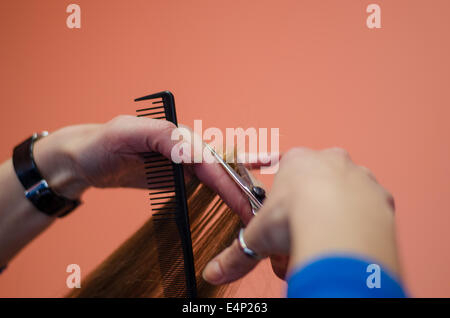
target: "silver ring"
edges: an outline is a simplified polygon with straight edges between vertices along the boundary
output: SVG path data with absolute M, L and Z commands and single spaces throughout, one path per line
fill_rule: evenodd
M 243 253 L 252 258 L 256 260 L 260 260 L 264 258 L 264 257 L 261 256 L 248 247 L 244 240 L 243 234 L 244 232 L 244 228 L 241 228 L 238 236 L 238 240 L 240 249 L 244 252 Z

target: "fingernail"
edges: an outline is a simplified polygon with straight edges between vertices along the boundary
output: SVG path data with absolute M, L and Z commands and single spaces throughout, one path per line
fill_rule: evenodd
M 204 280 L 212 284 L 220 284 L 223 279 L 223 273 L 219 264 L 218 261 L 212 261 L 207 264 L 207 265 L 204 270 L 202 275 Z

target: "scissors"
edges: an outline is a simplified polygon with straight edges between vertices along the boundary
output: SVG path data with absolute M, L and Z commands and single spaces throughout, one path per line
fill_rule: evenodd
M 245 166 L 241 163 L 237 163 L 238 173 L 227 163 L 223 159 L 208 143 L 204 143 L 207 148 L 230 176 L 247 196 L 251 205 L 253 215 L 255 215 L 260 208 L 261 208 L 266 196 L 264 189 L 254 184 Z

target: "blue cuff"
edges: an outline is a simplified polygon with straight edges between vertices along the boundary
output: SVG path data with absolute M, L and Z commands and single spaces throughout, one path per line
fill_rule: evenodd
M 328 255 L 315 260 L 297 269 L 288 279 L 288 288 L 287 297 L 294 298 L 303 298 L 316 297 L 320 298 L 327 297 L 344 298 L 342 297 L 357 298 L 404 298 L 406 295 L 399 282 L 385 269 L 383 269 L 381 264 L 364 259 L 357 258 L 353 256 L 341 255 L 342 256 Z

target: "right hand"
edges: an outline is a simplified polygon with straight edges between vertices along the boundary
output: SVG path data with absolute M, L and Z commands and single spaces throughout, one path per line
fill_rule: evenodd
M 247 245 L 258 254 L 263 256 L 282 255 L 272 258 L 272 264 L 277 275 L 282 276 L 308 260 L 326 253 L 349 253 L 369 257 L 380 262 L 396 274 L 398 270 L 394 228 L 394 202 L 391 194 L 380 185 L 368 169 L 354 164 L 345 150 L 338 148 L 334 148 L 321 151 L 315 151 L 304 148 L 295 148 L 284 155 L 280 162 L 280 169 L 275 177 L 272 189 L 263 206 L 245 229 L 244 238 Z M 236 239 L 233 244 L 213 259 L 204 270 L 204 278 L 212 284 L 222 284 L 234 281 L 245 275 L 259 262 L 243 254 Z

